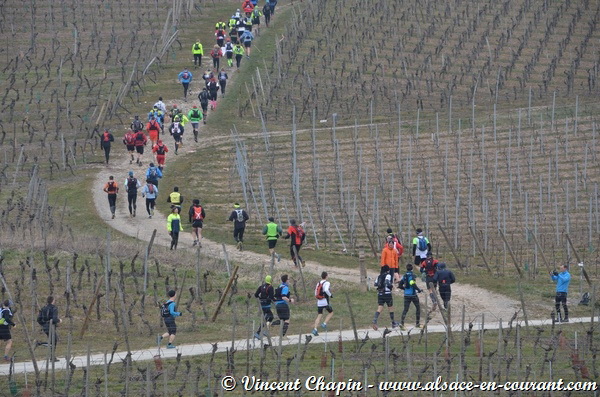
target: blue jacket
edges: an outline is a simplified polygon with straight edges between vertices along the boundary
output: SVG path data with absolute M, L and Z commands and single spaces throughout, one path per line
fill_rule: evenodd
M 181 316 L 181 313 L 176 311 L 175 310 L 176 306 L 176 302 L 172 301 L 174 303 L 170 304 L 169 305 L 169 312 L 172 317 L 176 317 Z
M 556 288 L 556 292 L 559 293 L 568 293 L 568 289 L 571 277 L 570 273 L 567 271 L 563 272 L 559 272 L 557 276 L 553 275 L 551 277 L 553 281 L 557 283 Z
M 416 296 L 417 292 L 423 291 L 416 285 L 416 277 L 411 270 L 404 275 L 400 281 L 399 285 L 400 289 L 404 289 L 404 296 Z M 411 281 L 415 282 L 411 284 Z
M 178 80 L 182 83 L 189 83 L 191 82 L 193 77 L 191 72 L 189 71 L 184 71 L 180 72 L 178 76 Z M 187 72 L 188 76 L 188 77 L 186 80 L 184 77 L 184 73 L 185 73 Z
M 240 38 L 240 41 L 244 43 L 247 42 L 252 42 L 254 39 L 254 35 L 249 31 L 245 31 Z
M 149 167 L 146 172 L 146 179 L 148 179 L 152 180 L 151 175 L 152 170 L 154 170 L 156 173 L 156 178 L 158 179 L 162 178 L 163 175 L 161 171 L 158 167 L 154 166 L 156 167 Z

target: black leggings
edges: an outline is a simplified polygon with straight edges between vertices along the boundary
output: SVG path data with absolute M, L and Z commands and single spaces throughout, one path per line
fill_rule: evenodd
M 302 245 L 301 244 L 299 245 L 291 245 L 290 248 L 290 252 L 293 263 L 297 265 L 297 261 L 298 259 L 301 263 L 302 262 L 302 258 L 299 254 L 300 249 Z M 296 257 L 297 254 L 297 259 Z M 294 249 L 295 247 L 295 251 Z
M 109 160 L 111 147 L 110 143 L 107 144 L 103 144 L 102 146 L 104 151 L 105 156 L 105 160 L 108 165 Z
M 155 206 L 155 198 L 147 198 L 146 201 L 146 208 L 148 215 L 152 215 L 151 210 L 154 210 Z
M 241 61 L 243 57 L 244 56 L 240 54 L 236 54 L 235 58 L 236 60 L 236 67 L 239 68 L 240 66 Z
M 128 194 L 128 208 L 131 215 L 135 209 L 136 211 L 137 205 L 136 206 L 137 201 L 137 192 L 133 194 Z
M 189 88 L 189 83 L 182 83 L 184 91 L 184 97 L 187 97 L 187 93 Z
M 117 194 L 111 193 L 109 193 L 108 196 L 108 200 L 110 209 L 112 214 L 114 214 L 115 213 L 116 205 Z
M 558 319 L 564 318 L 568 318 L 567 296 L 567 293 L 563 292 L 557 292 L 555 298 L 555 306 L 558 317 Z M 561 313 L 560 308 L 561 302 L 563 307 L 564 313 L 564 317 L 561 317 Z
M 225 94 L 225 92 L 227 81 L 225 80 L 221 80 L 220 83 L 221 90 L 221 94 Z
M 218 57 L 213 57 L 213 67 L 218 70 L 219 68 L 220 62 L 220 58 Z
M 179 235 L 179 232 L 172 231 L 171 234 L 171 239 L 172 237 L 171 244 L 171 249 L 176 249 L 177 247 Z
M 236 242 L 242 242 L 243 240 L 243 236 L 245 229 L 245 227 L 241 227 L 243 228 L 234 228 L 233 235 L 234 238 Z
M 201 54 L 194 54 L 194 65 L 196 65 L 196 61 L 198 66 L 201 66 L 202 56 Z
M 416 324 L 420 324 L 420 304 L 418 296 L 414 295 L 412 296 L 404 296 L 404 308 L 401 319 L 401 324 L 404 324 L 404 321 L 410 307 L 411 302 L 415 305 L 416 311 Z

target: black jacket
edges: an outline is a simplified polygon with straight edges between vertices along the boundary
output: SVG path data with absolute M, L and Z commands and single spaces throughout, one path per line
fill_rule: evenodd
M 53 304 L 48 304 L 40 310 L 38 315 L 37 322 L 45 329 L 49 329 L 50 324 L 50 320 L 52 320 L 52 324 L 57 325 L 60 321 L 58 314 L 58 308 Z
M 433 278 L 434 281 L 438 282 L 440 288 L 450 288 L 450 284 L 454 283 L 456 281 L 455 278 L 454 274 L 449 270 L 445 268 L 443 269 L 439 269 L 436 273 Z

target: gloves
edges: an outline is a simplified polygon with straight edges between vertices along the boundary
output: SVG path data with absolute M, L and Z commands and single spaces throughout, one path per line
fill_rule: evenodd
M 552 273 L 552 275 L 557 276 L 558 274 L 558 273 L 555 269 Z

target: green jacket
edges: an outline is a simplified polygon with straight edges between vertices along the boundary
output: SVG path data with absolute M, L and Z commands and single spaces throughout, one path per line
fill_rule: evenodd
M 192 109 L 188 112 L 188 117 L 191 122 L 198 122 L 203 119 L 202 113 L 201 109 Z M 193 114 L 194 114 L 194 110 L 196 110 L 198 113 L 198 117 L 194 117 Z
M 269 240 L 277 240 L 282 234 L 282 228 L 274 222 L 270 222 L 264 226 L 262 232 L 263 235 L 266 235 L 266 239 Z
M 196 42 L 192 47 L 192 53 L 194 54 L 198 54 L 203 55 L 203 47 L 201 43 L 200 42 Z M 196 45 L 200 46 L 199 47 L 199 49 L 196 49 Z

